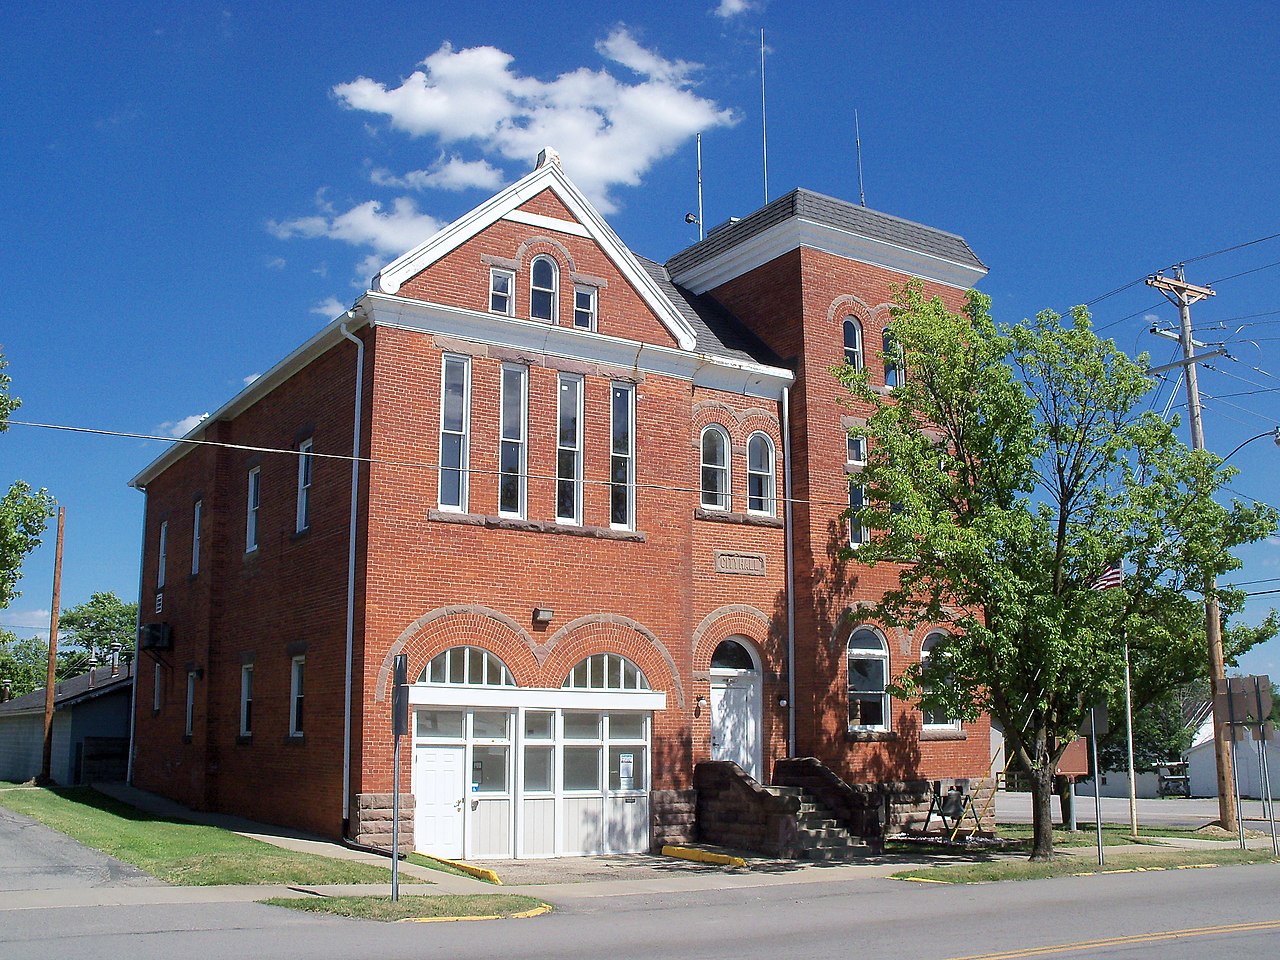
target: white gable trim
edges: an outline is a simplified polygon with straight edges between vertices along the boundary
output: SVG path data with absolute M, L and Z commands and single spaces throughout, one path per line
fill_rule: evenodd
M 501 219 L 584 238 L 591 238 L 591 233 L 579 223 L 518 210 L 514 210 L 505 214 Z
M 517 208 L 544 190 L 550 189 L 580 223 L 587 237 L 594 240 L 622 275 L 636 290 L 683 350 L 692 352 L 696 347 L 696 334 L 677 308 L 662 292 L 653 280 L 638 264 L 613 230 L 557 165 L 549 162 L 497 194 L 382 269 L 371 286 L 375 293 L 396 294 L 404 282 L 504 217 L 521 223 L 536 215 L 519 212 Z M 567 222 L 552 218 L 541 218 L 537 226 L 555 230 Z
M 674 281 L 699 295 L 800 247 L 808 247 L 910 276 L 964 290 L 970 289 L 986 275 L 986 270 L 804 218 L 791 217 L 732 247 L 704 262 L 672 275 Z

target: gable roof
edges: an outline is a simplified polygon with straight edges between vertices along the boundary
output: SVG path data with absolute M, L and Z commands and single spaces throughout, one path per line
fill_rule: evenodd
M 384 267 L 372 281 L 373 292 L 395 294 L 405 282 L 499 220 L 506 219 L 586 237 L 594 241 L 654 313 L 682 350 L 691 351 L 697 347 L 697 337 L 687 318 L 641 266 L 603 218 L 564 173 L 554 152 L 549 147 L 537 168 Z M 545 190 L 551 190 L 579 222 L 573 223 L 517 210 L 520 206 Z
M 92 687 L 89 682 L 91 676 L 86 673 L 55 683 L 55 711 L 109 693 L 127 691 L 133 678 L 131 669 L 111 677 L 108 670 L 100 670 Z M 45 688 L 41 687 L 29 693 L 0 704 L 0 716 L 37 712 L 43 712 L 45 703 Z
M 798 187 L 744 218 L 712 229 L 706 238 L 672 256 L 666 264 L 673 278 L 700 293 L 800 245 L 815 247 L 951 285 L 970 286 L 987 273 L 987 268 L 961 236 Z

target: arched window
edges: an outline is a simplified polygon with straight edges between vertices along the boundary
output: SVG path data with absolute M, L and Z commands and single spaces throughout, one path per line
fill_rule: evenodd
M 707 509 L 728 510 L 731 504 L 730 485 L 730 444 L 727 431 L 717 423 L 704 428 L 701 435 L 701 505 Z
M 889 666 L 888 648 L 885 639 L 876 629 L 863 625 L 854 629 L 848 642 L 848 724 L 850 730 L 888 730 L 889 698 L 886 689 Z
M 532 261 L 530 287 L 530 317 L 552 323 L 557 321 L 559 274 L 558 264 L 549 256 L 539 256 Z
M 906 372 L 902 346 L 893 336 L 890 330 L 887 326 L 883 333 L 884 376 L 886 388 L 891 389 L 901 386 L 905 381 Z
M 772 516 L 775 512 L 775 500 L 774 449 L 771 439 L 765 433 L 757 432 L 749 438 L 747 448 L 747 508 L 749 512 L 766 514 Z
M 862 327 L 857 319 L 851 316 L 845 319 L 843 325 L 844 347 L 844 363 L 857 370 L 861 370 L 864 364 Z
M 757 667 L 749 650 L 740 641 L 730 638 L 719 643 L 712 655 L 710 667 L 714 670 L 719 669 L 755 671 Z
M 648 680 L 638 666 L 622 655 L 611 653 L 600 653 L 589 656 L 578 663 L 564 680 L 561 688 L 568 689 L 619 690 L 650 690 Z
M 924 709 L 923 714 L 923 726 L 928 728 L 941 729 L 959 729 L 960 721 L 956 718 L 949 716 L 945 710 L 935 709 Z M 921 662 L 923 667 L 934 655 L 934 648 L 947 639 L 950 635 L 944 630 L 935 630 L 930 633 L 922 643 L 921 654 Z M 941 662 L 946 663 L 947 653 L 945 648 L 935 653 Z M 937 672 L 936 664 L 933 672 Z
M 424 669 L 418 679 L 418 683 L 483 686 L 516 686 L 510 672 L 501 659 L 484 649 L 468 645 L 449 648 L 435 656 Z

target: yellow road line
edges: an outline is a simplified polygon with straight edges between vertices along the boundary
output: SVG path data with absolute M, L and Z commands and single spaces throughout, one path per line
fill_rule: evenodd
M 956 958 L 951 960 L 1010 960 L 1107 947 L 1160 942 L 1184 938 L 1222 935 L 1234 933 L 1280 929 L 1280 920 L 1238 923 L 1122 936 L 1074 942 Z

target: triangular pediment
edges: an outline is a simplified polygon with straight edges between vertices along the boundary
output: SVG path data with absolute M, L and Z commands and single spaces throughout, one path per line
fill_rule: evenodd
M 395 295 L 405 283 L 498 221 L 505 220 L 572 234 L 592 240 L 633 288 L 683 350 L 695 350 L 697 341 L 694 330 L 672 302 L 638 263 L 601 215 L 564 173 L 556 160 L 549 160 L 383 268 L 373 280 L 372 291 Z M 521 209 L 548 190 L 574 219 L 568 220 Z

